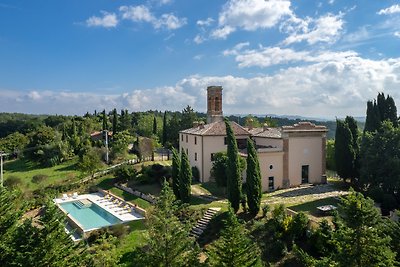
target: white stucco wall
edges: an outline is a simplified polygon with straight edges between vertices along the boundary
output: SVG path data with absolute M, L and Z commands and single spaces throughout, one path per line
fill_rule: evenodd
M 302 165 L 309 165 L 309 183 L 320 183 L 322 174 L 322 157 L 325 155 L 322 155 L 322 136 L 317 137 L 289 137 L 289 174 L 290 186 L 301 185 Z
M 265 192 L 269 190 L 268 185 L 269 181 L 269 177 L 274 176 L 274 190 L 282 188 L 283 176 L 283 152 L 263 152 L 258 154 L 261 174 L 262 186 L 262 191 Z M 272 165 L 272 169 L 270 169 L 270 165 Z

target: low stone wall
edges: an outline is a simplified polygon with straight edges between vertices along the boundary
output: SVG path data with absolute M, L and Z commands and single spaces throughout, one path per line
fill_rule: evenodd
M 145 194 L 139 191 L 134 190 L 130 188 L 116 183 L 114 186 L 124 191 L 139 197 L 153 204 L 156 202 L 156 198 L 153 196 L 149 194 Z

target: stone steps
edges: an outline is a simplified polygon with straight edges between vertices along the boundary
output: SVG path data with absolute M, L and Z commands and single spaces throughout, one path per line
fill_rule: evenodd
M 209 208 L 205 213 L 203 216 L 196 224 L 192 229 L 189 235 L 194 237 L 197 239 L 204 231 L 207 227 L 210 221 L 213 217 L 220 209 L 221 208 Z

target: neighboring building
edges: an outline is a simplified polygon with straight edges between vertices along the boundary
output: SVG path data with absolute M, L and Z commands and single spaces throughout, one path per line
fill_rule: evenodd
M 262 128 L 245 128 L 234 122 L 230 122 L 236 138 L 239 150 L 242 156 L 246 157 L 247 138 L 251 137 L 256 144 L 261 171 L 263 191 L 267 191 L 310 183 L 326 183 L 325 169 L 326 143 L 326 134 L 328 130 L 325 126 L 317 126 L 309 122 L 301 122 L 292 126 L 285 126 L 278 128 L 273 128 L 266 126 Z M 223 120 L 222 101 L 222 86 L 209 86 L 207 90 L 207 124 L 196 122 L 192 128 L 180 131 L 179 138 L 180 152 L 183 148 L 188 155 L 191 166 L 195 166 L 199 169 L 201 182 L 207 182 L 211 180 L 211 171 L 214 153 L 227 150 L 225 124 Z
M 93 141 L 97 141 L 99 140 L 104 141 L 105 139 L 105 131 L 96 131 L 90 134 L 92 142 Z M 112 139 L 113 132 L 111 131 L 107 131 L 108 135 L 108 139 L 109 141 L 111 137 Z

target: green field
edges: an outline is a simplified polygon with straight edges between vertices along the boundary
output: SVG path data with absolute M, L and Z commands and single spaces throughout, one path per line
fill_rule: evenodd
M 77 163 L 77 157 L 75 159 L 68 161 L 56 166 L 44 168 L 24 159 L 20 159 L 9 161 L 4 164 L 4 179 L 6 180 L 12 176 L 17 177 L 21 180 L 22 184 L 18 186 L 22 191 L 33 190 L 52 184 L 62 183 L 75 181 L 79 179 L 80 173 L 77 169 L 76 165 Z M 45 179 L 38 183 L 32 182 L 32 178 L 36 175 L 43 175 L 47 176 Z
M 288 207 L 289 208 L 295 211 L 300 212 L 300 211 L 313 216 L 318 217 L 324 217 L 317 209 L 318 206 L 331 205 L 333 205 L 337 207 L 339 203 L 339 199 L 332 197 L 328 197 L 330 198 L 325 198 L 312 201 Z

